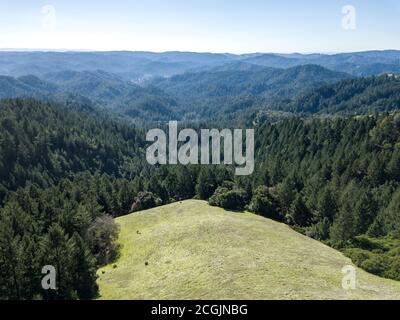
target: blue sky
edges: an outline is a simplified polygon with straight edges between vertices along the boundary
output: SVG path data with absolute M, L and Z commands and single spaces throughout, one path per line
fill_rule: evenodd
M 400 49 L 400 0 L 216 0 L 141 0 L 81 1 L 0 0 L 0 48 L 99 50 L 188 51 L 245 53 L 251 52 L 344 52 L 377 49 Z M 342 7 L 351 4 L 356 10 L 356 27 L 353 31 L 342 28 Z

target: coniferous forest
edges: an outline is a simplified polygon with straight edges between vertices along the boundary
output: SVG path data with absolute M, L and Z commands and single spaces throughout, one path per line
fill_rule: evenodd
M 382 277 L 400 281 L 400 78 L 395 74 L 381 74 L 381 70 L 359 75 L 356 69 L 341 68 L 339 63 L 329 70 L 320 65 L 305 65 L 276 68 L 252 62 L 247 57 L 239 61 L 210 62 L 207 70 L 189 71 L 166 78 L 159 75 L 138 84 L 127 80 L 124 70 L 88 71 L 77 70 L 35 73 L 32 66 L 32 75 L 15 74 L 0 77 L 0 226 L 0 299 L 93 299 L 98 297 L 99 291 L 96 281 L 98 268 L 114 261 L 121 252 L 118 240 L 119 228 L 112 218 L 163 205 L 192 198 L 206 200 L 211 205 L 234 211 L 249 211 L 261 216 L 288 224 L 295 230 L 341 251 L 362 269 Z M 167 120 L 180 120 L 180 126 L 199 130 L 203 128 L 255 128 L 255 172 L 249 176 L 235 176 L 234 166 L 214 165 L 192 165 L 150 166 L 146 160 L 146 132 L 153 127 L 165 127 Z M 58 277 L 57 289 L 45 291 L 41 286 L 42 269 L 46 264 L 55 266 Z

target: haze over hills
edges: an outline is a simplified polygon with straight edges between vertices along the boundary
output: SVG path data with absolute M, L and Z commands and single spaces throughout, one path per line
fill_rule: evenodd
M 70 70 L 46 73 L 39 77 L 30 74 L 18 77 L 0 76 L 0 98 L 31 97 L 48 101 L 75 102 L 81 105 L 93 106 L 127 119 L 154 121 L 212 119 L 226 117 L 231 119 L 251 121 L 259 111 L 289 112 L 293 114 L 337 113 L 364 113 L 368 111 L 391 111 L 399 108 L 398 97 L 399 78 L 396 74 L 378 77 L 356 78 L 344 73 L 330 70 L 318 65 L 301 65 L 283 69 L 260 66 L 237 60 L 205 71 L 191 72 L 166 78 L 160 77 L 143 81 L 140 85 L 126 79 L 121 75 L 100 70 L 88 71 L 76 71 Z
M 347 74 L 336 72 L 314 65 L 297 66 L 288 69 L 266 68 L 258 68 L 240 63 L 228 65 L 228 68 L 221 67 L 207 71 L 174 76 L 166 79 L 155 80 L 151 83 L 177 98 L 185 111 L 192 111 L 202 117 L 209 117 L 219 113 L 230 112 L 236 112 L 247 108 L 256 101 L 265 100 L 269 101 L 275 98 L 290 98 L 302 92 L 319 87 L 325 84 L 349 78 Z
M 322 106 L 310 107 L 310 101 L 304 102 L 318 95 L 329 85 L 358 76 L 375 75 L 400 72 L 400 51 L 388 50 L 335 54 L 270 54 L 256 53 L 242 55 L 183 52 L 167 52 L 163 53 L 122 51 L 118 52 L 0 52 L 0 98 L 31 97 L 62 102 L 74 100 L 82 104 L 92 105 L 130 119 L 158 121 L 177 120 L 195 120 L 222 117 L 239 118 L 244 111 L 246 119 L 263 110 L 270 110 L 299 113 L 326 112 L 327 108 L 322 111 Z M 343 106 L 330 106 L 329 110 L 366 112 L 362 105 L 354 106 L 347 105 Z M 397 103 L 369 106 L 369 110 L 386 110 L 397 109 Z M 344 83 L 337 86 L 348 95 L 352 96 L 351 85 Z M 363 80 L 355 79 L 352 83 L 356 86 L 363 86 Z M 387 100 L 396 95 L 395 91 L 389 89 Z M 376 86 L 383 86 L 372 80 L 370 91 Z M 338 104 L 337 99 L 331 99 L 330 104 Z M 320 92 L 312 92 L 318 88 Z
M 214 70 L 195 73 L 188 73 L 167 79 L 159 78 L 140 86 L 117 75 L 100 70 L 92 71 L 62 71 L 44 74 L 42 78 L 32 75 L 15 78 L 8 76 L 0 76 L 0 97 L 7 98 L 22 96 L 27 97 L 31 96 L 62 101 L 67 93 L 76 95 L 89 100 L 100 107 L 131 118 L 165 121 L 170 119 L 195 118 L 206 118 L 215 113 L 220 113 L 242 101 L 254 97 L 258 99 L 272 99 L 276 97 L 291 97 L 302 92 L 330 83 L 349 78 L 346 74 L 331 71 L 315 65 L 300 66 L 286 69 L 269 68 L 241 63 L 231 63 L 225 71 L 218 68 Z M 248 108 L 245 103 L 237 109 Z
M 0 98 L 31 97 L 47 100 L 62 102 L 73 100 L 89 105 L 94 105 L 101 109 L 113 112 L 125 117 L 165 120 L 176 118 L 173 109 L 177 104 L 174 98 L 165 93 L 161 90 L 151 86 L 142 87 L 127 81 L 117 75 L 98 70 L 95 71 L 63 71 L 42 75 L 47 80 L 42 80 L 36 76 L 30 75 L 17 78 L 6 76 L 0 76 Z
M 389 50 L 385 51 L 373 51 L 349 53 L 344 53 L 328 55 L 324 54 L 310 54 L 306 55 L 298 54 L 287 54 L 283 55 L 277 54 L 263 54 L 243 60 L 246 62 L 270 67 L 272 66 L 286 68 L 298 65 L 311 64 L 316 64 L 332 70 L 348 73 L 355 76 L 359 76 L 378 75 L 384 73 L 395 72 L 400 72 L 400 52 L 395 50 Z
M 375 75 L 388 72 L 400 72 L 400 51 L 393 50 L 375 51 L 334 54 L 330 55 L 324 54 L 289 54 L 259 53 L 239 55 L 231 54 L 200 53 L 188 52 L 167 52 L 163 53 L 122 51 L 116 52 L 17 52 L 0 51 L 0 75 L 18 76 L 32 74 L 40 77 L 47 73 L 70 70 L 75 71 L 94 71 L 100 69 L 110 73 L 114 73 L 128 80 L 139 82 L 156 77 L 168 77 L 183 73 L 210 69 L 237 61 L 242 61 L 253 64 L 279 68 L 287 68 L 307 64 L 317 64 L 332 70 L 359 76 L 368 75 Z

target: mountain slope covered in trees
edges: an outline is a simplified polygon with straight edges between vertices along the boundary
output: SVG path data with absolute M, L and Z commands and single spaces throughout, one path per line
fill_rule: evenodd
M 93 112 L 75 111 L 65 106 L 33 100 L 18 100 L 4 100 L 0 102 L 0 130 L 1 134 L 0 145 L 0 198 L 2 202 L 9 191 L 13 191 L 29 182 L 43 187 L 47 187 L 72 174 L 82 171 L 98 172 L 116 175 L 133 175 L 141 170 L 140 164 L 146 160 L 141 157 L 143 153 L 143 134 L 130 126 L 106 118 Z M 127 168 L 126 161 L 131 163 L 132 173 Z
M 174 112 L 177 106 L 175 99 L 157 88 L 149 86 L 142 87 L 127 81 L 114 74 L 107 73 L 100 70 L 91 72 L 87 71 L 79 72 L 68 71 L 43 75 L 43 80 L 31 75 L 15 78 L 4 76 L 0 76 L 0 98 L 32 97 L 37 99 L 65 103 L 92 105 L 104 110 L 126 117 L 137 119 L 155 120 L 159 121 L 179 118 Z
M 145 128 L 111 119 L 93 110 L 31 100 L 2 100 L 0 111 L 1 180 L 3 204 L 0 210 L 0 298 L 94 298 L 97 294 L 95 269 L 115 257 L 118 248 L 115 242 L 118 230 L 108 215 L 117 216 L 163 204 L 195 197 L 207 200 L 213 205 L 233 210 L 248 209 L 258 214 L 285 222 L 307 235 L 341 249 L 365 270 L 387 278 L 400 279 L 398 251 L 400 162 L 399 113 L 340 118 L 289 118 L 273 123 L 266 122 L 256 125 L 256 171 L 251 177 L 236 177 L 232 167 L 220 166 L 172 166 L 150 167 L 145 160 Z M 57 291 L 47 293 L 40 289 L 40 265 L 56 265 L 64 280 Z M 54 257 L 54 252 L 62 253 Z
M 282 108 L 285 110 L 297 113 L 313 114 L 316 113 L 328 113 L 332 114 L 337 113 L 363 114 L 371 112 L 379 112 L 395 110 L 400 108 L 400 76 L 391 75 L 393 76 L 386 75 L 378 77 L 360 78 L 348 80 L 324 86 L 299 96 Z
M 302 92 L 319 86 L 348 78 L 348 75 L 331 71 L 315 65 L 308 65 L 291 68 L 286 70 L 273 68 L 245 68 L 241 71 L 229 69 L 225 70 L 218 68 L 214 71 L 208 71 L 181 75 L 166 79 L 153 80 L 152 84 L 177 98 L 185 113 L 191 112 L 202 117 L 213 117 L 222 113 L 234 112 L 246 109 L 260 101 L 277 98 L 292 97 Z

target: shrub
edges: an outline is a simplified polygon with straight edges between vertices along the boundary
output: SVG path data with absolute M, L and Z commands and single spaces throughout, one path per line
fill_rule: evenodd
M 152 192 L 146 192 L 148 191 L 144 192 L 139 192 L 134 202 L 131 207 L 131 212 L 134 212 L 142 210 L 146 210 L 152 208 L 153 208 L 162 204 L 162 200 L 154 195 Z
M 382 255 L 373 254 L 370 258 L 361 263 L 360 267 L 369 272 L 376 275 L 380 276 L 384 276 L 386 270 L 387 270 L 390 263 L 390 259 Z
M 399 281 L 400 281 L 400 257 L 394 257 L 396 258 L 391 258 L 391 260 L 387 270 L 386 271 L 384 275 L 385 277 Z
M 86 239 L 92 253 L 96 258 L 99 265 L 104 265 L 112 261 L 117 257 L 118 251 L 118 245 L 116 242 L 118 235 L 119 230 L 118 227 L 114 221 L 111 216 L 104 215 L 95 219 L 95 220 L 88 229 L 86 235 Z
M 387 249 L 384 244 L 382 244 L 375 240 L 364 235 L 362 235 L 354 238 L 352 241 L 355 247 L 371 251 L 374 250 L 378 250 L 382 252 L 387 251 Z
M 209 200 L 210 205 L 222 207 L 222 208 L 232 210 L 243 210 L 246 204 L 246 192 L 242 189 L 236 189 L 230 190 L 220 186 Z
M 353 261 L 353 263 L 360 267 L 361 267 L 362 263 L 370 258 L 372 254 L 368 251 L 358 248 L 348 248 L 344 250 L 343 253 Z
M 269 188 L 265 186 L 260 186 L 255 189 L 250 203 L 248 207 L 249 211 L 259 214 L 272 219 L 278 220 L 282 220 L 283 218 L 279 211 L 279 206 L 278 201 L 275 196 L 271 193 Z

